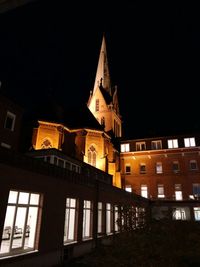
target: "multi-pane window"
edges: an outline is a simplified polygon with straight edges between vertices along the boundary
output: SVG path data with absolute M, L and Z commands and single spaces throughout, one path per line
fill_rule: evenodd
M 197 165 L 197 161 L 195 160 L 190 160 L 189 164 L 190 166 L 190 170 L 197 170 L 198 169 Z
M 193 189 L 193 193 L 194 197 L 200 197 L 200 184 L 198 183 L 194 183 L 196 184 L 192 184 Z
M 121 152 L 129 152 L 130 150 L 130 144 L 128 143 L 124 144 L 121 144 Z
M 103 230 L 102 229 L 103 223 L 102 225 L 103 219 L 103 209 L 102 202 L 98 202 L 98 234 L 101 234 Z
M 175 184 L 175 199 L 178 200 L 182 200 L 182 191 L 181 184 Z
M 136 142 L 136 151 L 141 151 L 146 150 L 146 143 L 144 142 Z
M 163 173 L 163 171 L 162 162 L 156 162 L 156 173 L 159 174 Z
M 66 201 L 65 219 L 64 234 L 64 243 L 68 243 L 72 242 L 76 240 L 76 232 L 77 214 L 77 200 L 72 198 L 67 198 Z
M 185 147 L 195 147 L 196 146 L 195 139 L 196 138 L 193 137 L 189 138 L 184 138 L 184 141 Z
M 168 141 L 168 146 L 169 150 L 171 148 L 178 148 L 178 139 L 171 139 L 169 140 Z
M 162 149 L 162 141 L 160 140 L 156 140 L 151 142 L 151 147 L 153 150 L 157 150 Z
M 194 209 L 194 217 L 195 221 L 200 221 L 200 207 L 196 207 L 192 208 Z
M 0 252 L 0 256 L 9 255 L 14 255 L 30 251 L 36 249 L 36 236 L 39 229 L 38 217 L 40 205 L 40 196 L 39 194 L 24 192 L 14 191 L 14 190 L 9 193 L 8 203 L 4 222 L 3 233 L 1 241 Z
M 92 236 L 92 202 L 87 200 L 84 200 L 83 211 L 83 229 L 82 227 L 83 232 L 82 234 L 83 240 L 86 239 L 91 238 Z
M 131 172 L 131 168 L 130 164 L 126 164 L 125 167 L 125 172 L 126 174 L 130 174 Z
M 145 174 L 146 172 L 146 164 L 142 163 L 141 163 L 139 167 L 140 167 L 140 174 Z
M 96 99 L 95 107 L 95 111 L 99 111 L 99 99 Z
M 5 118 L 4 128 L 8 129 L 12 131 L 14 131 L 14 130 L 16 115 L 12 113 L 9 111 L 7 111 L 6 120 Z
M 107 203 L 106 206 L 106 234 L 110 234 L 112 232 L 113 224 L 113 218 L 112 205 L 109 203 Z
M 148 190 L 147 185 L 141 185 L 141 196 L 147 198 L 148 198 Z
M 92 165 L 92 166 L 96 167 L 96 151 L 94 147 L 95 146 L 91 146 L 88 151 L 88 164 Z
M 173 209 L 172 218 L 175 220 L 186 220 L 186 209 L 184 208 L 175 208 Z
M 172 165 L 172 169 L 174 173 L 176 173 L 180 171 L 179 162 L 177 161 L 173 161 Z
M 164 190 L 164 185 L 162 184 L 158 184 L 158 198 L 164 198 L 165 197 Z

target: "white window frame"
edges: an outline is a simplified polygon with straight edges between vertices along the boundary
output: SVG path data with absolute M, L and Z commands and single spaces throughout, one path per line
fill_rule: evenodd
M 142 151 L 146 150 L 146 142 L 136 142 L 136 151 Z
M 163 167 L 162 162 L 156 162 L 156 174 L 162 174 L 163 172 Z
M 158 190 L 158 198 L 164 198 L 165 197 L 164 190 L 164 185 L 162 184 L 158 184 L 157 188 Z
M 178 139 L 169 139 L 168 141 L 167 139 L 168 145 L 168 147 L 169 149 L 178 148 Z
M 88 200 L 84 200 L 83 205 L 83 219 L 82 236 L 83 240 L 87 240 L 92 238 L 92 217 L 93 213 L 92 206 L 92 201 Z
M 0 250 L 0 258 L 6 256 L 18 255 L 32 251 L 37 251 L 38 235 L 40 224 L 38 224 L 41 206 L 40 203 L 40 199 L 41 195 L 37 193 L 20 191 L 14 190 L 9 191 L 9 195 L 6 214 L 4 224 L 4 229 L 0 247 L 3 251 L 4 242 L 8 242 L 5 244 L 9 251 L 5 252 Z M 9 211 L 13 213 L 6 218 L 7 215 Z M 10 225 L 7 225 L 6 219 L 10 221 Z M 5 228 L 7 231 L 7 238 L 5 235 Z M 8 226 L 9 226 L 9 233 L 8 230 Z
M 148 198 L 148 189 L 147 185 L 142 184 L 141 187 L 141 196 L 145 198 Z
M 185 147 L 195 147 L 196 145 L 195 138 L 193 137 L 189 137 L 191 138 L 184 138 L 184 143 Z
M 65 217 L 64 234 L 64 244 L 66 244 L 77 241 L 76 240 L 77 226 L 77 199 L 73 198 L 67 198 L 66 200 Z
M 130 150 L 130 144 L 128 143 L 123 143 L 125 144 L 121 144 L 121 152 L 129 152 Z
M 160 140 L 155 140 L 151 141 L 151 149 L 154 150 L 158 150 L 162 149 L 162 141 Z

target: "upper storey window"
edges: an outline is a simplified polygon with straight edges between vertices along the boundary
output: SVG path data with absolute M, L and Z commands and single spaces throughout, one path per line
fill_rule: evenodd
M 146 143 L 144 142 L 136 142 L 136 151 L 139 151 L 146 150 Z
M 154 150 L 162 149 L 162 141 L 160 140 L 154 140 L 156 141 L 152 141 L 151 144 L 151 148 Z
M 4 128 L 8 129 L 12 131 L 14 131 L 14 130 L 16 115 L 8 111 L 7 112 L 7 113 L 5 121 Z
M 99 99 L 96 99 L 95 107 L 95 111 L 99 111 Z
M 96 160 L 97 154 L 95 149 L 94 146 L 91 146 L 88 151 L 88 164 L 92 165 L 92 166 L 96 167 Z
M 171 148 L 178 148 L 178 140 L 176 139 L 170 139 L 172 140 L 168 140 L 168 146 L 169 150 Z
M 129 152 L 130 150 L 130 144 L 128 143 L 126 144 L 121 144 L 121 152 Z
M 193 137 L 189 138 L 184 138 L 184 141 L 185 147 L 195 147 L 196 146 L 195 139 L 196 138 Z

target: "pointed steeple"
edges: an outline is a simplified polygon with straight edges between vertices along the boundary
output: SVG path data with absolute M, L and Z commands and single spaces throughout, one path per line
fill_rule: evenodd
M 106 47 L 105 36 L 103 35 L 102 43 L 99 58 L 98 65 L 96 75 L 93 92 L 94 94 L 94 92 L 98 86 L 102 85 L 105 91 L 106 90 L 111 96 L 111 86 L 109 70 L 108 65 L 107 54 Z

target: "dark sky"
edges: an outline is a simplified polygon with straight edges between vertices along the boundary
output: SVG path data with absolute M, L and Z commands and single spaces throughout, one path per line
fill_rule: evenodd
M 125 135 L 130 138 L 145 137 L 151 135 L 181 133 L 200 130 L 199 109 L 199 96 L 200 32 L 199 9 L 193 4 L 174 3 L 170 4 L 154 4 L 141 1 L 116 1 L 112 4 L 107 1 L 96 1 L 92 4 L 87 1 L 51 1 L 39 0 L 0 15 L 0 78 L 3 90 L 8 91 L 27 106 L 36 106 L 39 101 L 45 103 L 47 94 L 52 93 L 67 106 L 77 106 L 81 103 L 86 103 L 93 87 L 103 32 L 105 32 L 112 85 L 118 85 L 119 101 Z

